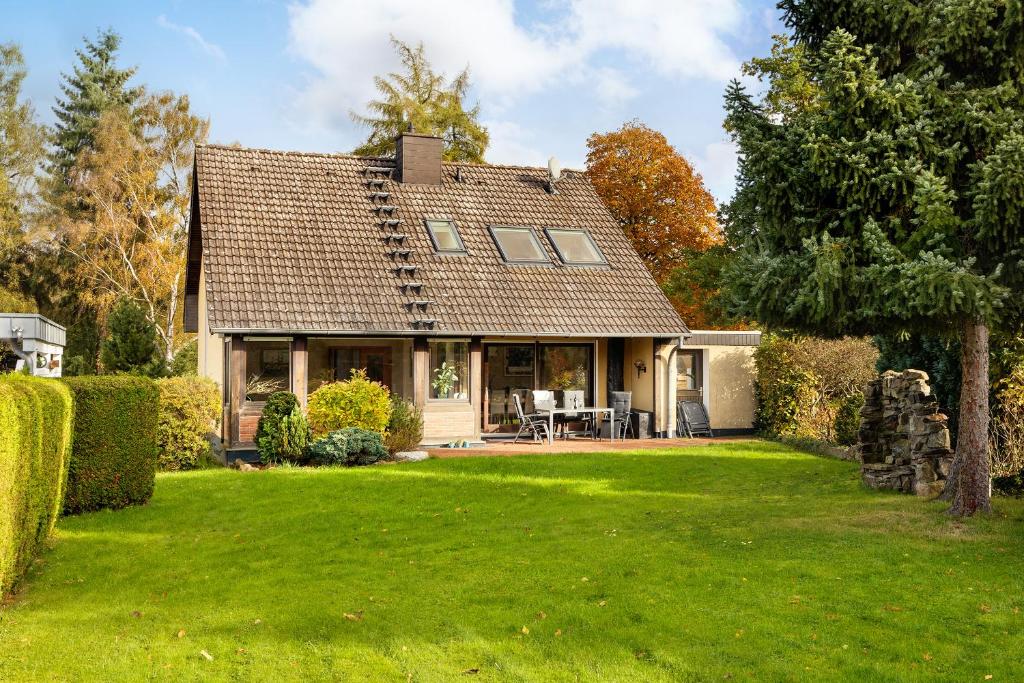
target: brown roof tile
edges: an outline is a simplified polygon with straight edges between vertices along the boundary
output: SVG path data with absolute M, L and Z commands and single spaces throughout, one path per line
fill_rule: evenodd
M 391 165 L 392 161 L 340 155 L 292 153 L 204 145 L 196 151 L 196 175 L 210 328 L 215 331 L 277 331 L 389 333 L 430 329 L 439 334 L 509 334 L 583 336 L 678 335 L 688 331 L 586 179 L 578 172 L 565 173 L 555 196 L 544 191 L 547 170 L 512 166 L 462 164 L 463 183 L 455 180 L 456 164 L 443 164 L 442 186 L 407 185 L 387 179 L 384 186 L 412 253 L 409 263 L 418 267 L 414 276 L 397 275 L 384 238 L 391 230 L 380 226 L 363 170 L 368 166 Z M 494 223 L 534 227 L 552 262 L 549 266 L 504 264 L 487 228 Z M 546 227 L 587 228 L 610 264 L 606 267 L 564 267 L 541 230 Z M 423 221 L 428 216 L 454 219 L 468 252 L 465 256 L 435 254 Z M 403 279 L 423 282 L 422 297 L 400 289 Z M 426 312 L 409 311 L 410 300 L 431 299 Z M 413 324 L 418 317 L 439 320 L 433 328 Z

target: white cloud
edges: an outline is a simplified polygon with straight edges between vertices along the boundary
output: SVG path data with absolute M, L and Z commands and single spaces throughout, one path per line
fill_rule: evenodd
M 169 21 L 164 15 L 160 15 L 157 19 L 158 24 L 162 27 L 181 34 L 187 37 L 191 40 L 201 49 L 208 54 L 221 61 L 225 60 L 226 56 L 222 48 L 218 45 L 207 40 L 194 28 L 190 26 L 180 25 Z
M 523 24 L 513 0 L 436 1 L 408 0 L 309 0 L 290 6 L 290 50 L 313 67 L 315 73 L 302 88 L 299 106 L 321 122 L 338 125 L 374 95 L 373 76 L 396 68 L 399 63 L 387 39 L 390 34 L 407 43 L 423 42 L 433 66 L 451 75 L 470 65 L 473 84 L 492 112 L 499 112 L 530 94 L 554 89 L 567 82 L 580 84 L 605 106 L 615 106 L 639 94 L 623 70 L 609 65 L 631 60 L 668 79 L 702 78 L 723 81 L 738 72 L 738 61 L 722 38 L 740 28 L 739 0 L 571 0 L 563 12 L 546 24 Z
M 729 200 L 735 187 L 735 178 L 738 166 L 737 153 L 737 146 L 732 141 L 720 141 L 711 143 L 705 146 L 702 152 L 687 154 L 687 158 L 691 160 L 695 168 L 703 178 L 705 186 L 715 196 L 716 202 L 721 203 Z

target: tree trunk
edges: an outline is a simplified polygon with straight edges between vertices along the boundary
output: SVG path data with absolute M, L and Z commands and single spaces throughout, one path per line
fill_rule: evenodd
M 960 417 L 955 456 L 943 495 L 944 499 L 952 501 L 949 513 L 955 516 L 969 516 L 979 511 L 990 512 L 990 460 L 988 451 L 989 413 L 989 332 L 987 326 L 982 320 L 968 320 L 964 322 L 962 330 L 962 386 L 960 402 Z

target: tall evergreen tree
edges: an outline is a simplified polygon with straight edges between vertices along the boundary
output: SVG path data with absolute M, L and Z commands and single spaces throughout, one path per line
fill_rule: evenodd
M 988 404 L 988 327 L 1017 315 L 1024 274 L 1024 17 L 1017 0 L 858 0 L 840 3 L 824 0 L 784 0 L 779 4 L 793 37 L 792 45 L 780 41 L 772 58 L 751 66 L 769 85 L 769 96 L 757 101 L 735 82 L 726 94 L 727 122 L 741 155 L 738 189 L 730 212 L 730 231 L 747 239 L 728 275 L 737 311 L 763 322 L 825 335 L 918 332 L 959 334 L 963 372 L 956 456 L 946 492 L 953 514 L 968 515 L 989 509 Z
M 122 299 L 114 308 L 108 319 L 108 337 L 103 341 L 101 351 L 101 361 L 105 372 L 137 374 L 158 377 L 163 375 L 165 369 L 164 358 L 159 349 L 156 326 L 147 318 L 145 313 L 139 306 L 129 299 Z
M 464 103 L 469 87 L 469 70 L 465 69 L 448 82 L 443 74 L 435 73 L 428 61 L 422 43 L 412 47 L 392 37 L 391 41 L 401 59 L 403 71 L 375 77 L 374 82 L 382 98 L 368 103 L 369 115 L 351 114 L 354 121 L 369 128 L 370 132 L 367 140 L 355 150 L 355 154 L 371 156 L 394 155 L 396 137 L 410 127 L 417 132 L 441 137 L 444 141 L 444 159 L 451 161 L 481 162 L 489 140 L 488 132 L 479 122 L 479 105 L 467 109 Z
M 79 63 L 75 65 L 71 74 L 63 74 L 64 82 L 60 87 L 64 97 L 59 97 L 53 110 L 57 120 L 52 132 L 51 173 L 57 181 L 66 185 L 71 171 L 75 165 L 81 152 L 93 146 L 95 129 L 104 113 L 115 108 L 133 108 L 142 95 L 143 87 L 128 87 L 128 81 L 136 74 L 136 68 L 119 69 L 116 60 L 121 38 L 111 28 L 99 32 L 95 42 L 86 38 L 84 47 L 75 51 Z

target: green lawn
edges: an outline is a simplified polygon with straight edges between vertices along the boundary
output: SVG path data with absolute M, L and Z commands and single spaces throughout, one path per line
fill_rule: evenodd
M 53 545 L 12 604 L 0 609 L 0 680 L 414 680 L 803 680 L 807 679 L 1005 681 L 1024 679 L 1024 501 L 997 499 L 993 517 L 960 523 L 945 518 L 942 504 L 861 489 L 855 465 L 804 455 L 772 443 L 734 442 L 711 447 L 647 453 L 471 458 L 356 469 L 285 469 L 256 473 L 217 470 L 159 476 L 155 497 L 147 507 L 63 519 Z

